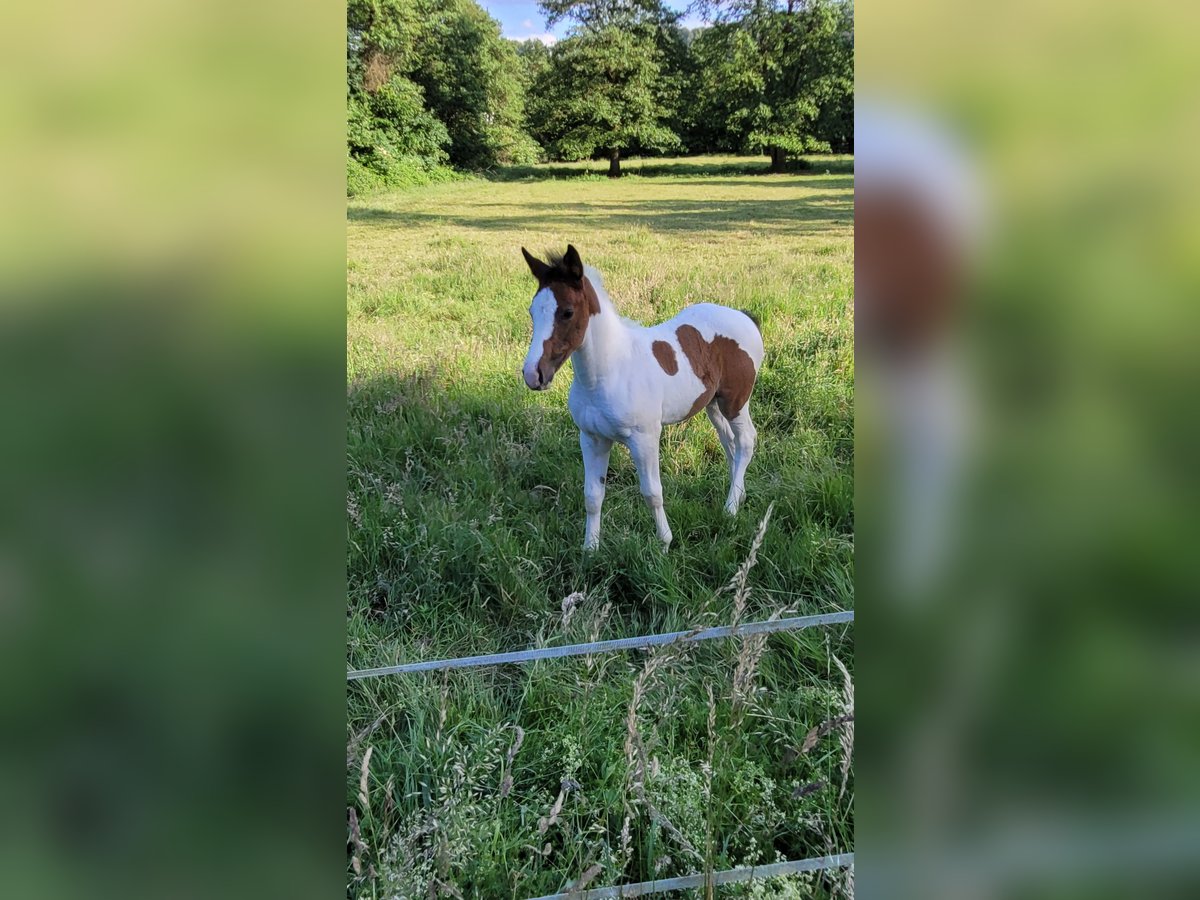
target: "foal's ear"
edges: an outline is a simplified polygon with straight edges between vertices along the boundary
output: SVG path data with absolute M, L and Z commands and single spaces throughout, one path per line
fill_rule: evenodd
M 522 246 L 521 251 L 534 277 L 541 281 L 545 273 L 550 267 L 545 263 L 535 257 Z
M 574 280 L 579 281 L 583 279 L 583 265 L 578 252 L 574 246 L 569 244 L 566 253 L 563 258 L 563 267 L 567 274 Z

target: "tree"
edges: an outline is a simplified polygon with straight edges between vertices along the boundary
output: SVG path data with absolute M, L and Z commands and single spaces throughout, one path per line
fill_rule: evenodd
M 847 148 L 852 137 L 853 67 L 853 8 L 848 0 L 786 0 L 729 0 L 702 4 L 704 11 L 715 16 L 718 24 L 702 33 L 693 44 L 700 76 L 697 93 L 703 121 L 722 123 L 723 134 L 713 135 L 720 142 L 771 153 L 773 171 L 783 171 L 788 154 Z
M 438 163 L 446 160 L 444 148 L 450 138 L 445 126 L 425 108 L 421 88 L 399 74 L 392 74 L 372 91 L 352 93 L 348 100 L 347 117 L 347 140 L 350 151 L 378 166 L 386 166 L 387 158 L 416 157 Z
M 549 67 L 551 51 L 545 44 L 536 39 L 529 39 L 519 42 L 514 42 L 517 55 L 522 64 L 523 80 L 527 93 L 534 79 L 542 73 Z
M 416 61 L 421 18 L 417 0 L 349 0 L 347 8 L 347 133 L 349 190 L 357 180 L 376 185 L 391 183 L 420 170 L 439 165 L 447 160 L 445 148 L 451 139 L 445 127 L 426 107 L 423 90 L 406 75 Z
M 603 151 L 610 161 L 609 177 L 620 177 L 622 154 L 632 150 L 662 151 L 681 147 L 678 135 L 671 127 L 680 85 L 667 66 L 670 37 L 663 31 L 677 19 L 659 0 L 549 0 L 541 5 L 551 23 L 570 17 L 578 23 L 568 38 L 555 46 L 550 55 L 550 64 L 535 80 L 531 89 L 537 100 L 530 117 L 534 128 L 562 159 L 582 159 Z
M 534 162 L 540 150 L 525 131 L 525 91 L 521 62 L 512 43 L 502 38 L 499 24 L 472 0 L 426 0 L 429 5 L 427 24 L 417 46 L 418 62 L 410 76 L 423 87 L 430 109 L 445 124 L 451 138 L 450 157 L 454 164 L 467 168 L 487 168 L 497 164 Z
M 540 0 L 539 5 L 547 17 L 547 24 L 551 26 L 565 19 L 574 20 L 584 29 L 601 30 L 610 27 L 629 27 L 647 24 L 662 26 L 672 24 L 679 18 L 678 14 L 671 11 L 659 0 Z
M 672 111 L 664 102 L 660 51 L 653 41 L 616 27 L 584 32 L 559 43 L 553 50 L 550 66 L 533 86 L 538 100 L 535 126 L 549 140 L 556 155 L 567 160 L 588 158 L 603 150 L 610 162 L 609 177 L 619 177 L 622 153 L 633 149 L 668 150 L 679 146 L 679 136 L 666 125 Z
M 764 102 L 766 79 L 760 60 L 759 47 L 751 32 L 737 23 L 719 23 L 702 32 L 693 42 L 692 54 L 696 64 L 692 95 L 695 99 L 697 137 L 706 149 L 737 152 L 751 149 L 749 136 L 757 128 L 767 112 Z
M 540 151 L 526 131 L 525 102 L 527 83 L 523 65 L 512 43 L 501 38 L 500 27 L 472 0 L 347 0 L 347 109 L 348 189 L 353 190 L 439 178 L 447 161 L 463 168 L 486 168 L 499 163 L 526 163 L 535 161 Z
M 809 30 L 809 45 L 812 51 L 806 56 L 810 67 L 805 74 L 819 110 L 814 126 L 816 135 L 835 152 L 853 152 L 854 68 L 854 9 L 852 1 L 832 2 L 827 0 L 812 12 L 820 21 L 820 25 Z

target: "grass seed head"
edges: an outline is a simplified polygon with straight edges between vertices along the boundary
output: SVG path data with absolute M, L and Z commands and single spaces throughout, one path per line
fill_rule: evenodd
M 735 629 L 740 622 L 749 598 L 750 592 L 748 581 L 749 572 L 756 566 L 758 551 L 763 541 L 773 510 L 773 501 L 760 522 L 749 552 L 729 583 L 725 588 L 734 594 L 733 612 L 731 624 Z

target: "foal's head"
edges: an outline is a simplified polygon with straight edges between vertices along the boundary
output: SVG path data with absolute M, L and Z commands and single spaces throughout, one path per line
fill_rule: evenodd
M 530 309 L 533 326 L 532 342 L 523 367 L 524 378 L 529 388 L 539 391 L 548 388 L 555 374 L 569 356 L 583 344 L 590 316 L 600 314 L 600 306 L 595 290 L 585 275 L 579 254 L 571 244 L 563 256 L 551 255 L 549 263 L 543 262 L 522 248 L 525 259 L 538 284 Z

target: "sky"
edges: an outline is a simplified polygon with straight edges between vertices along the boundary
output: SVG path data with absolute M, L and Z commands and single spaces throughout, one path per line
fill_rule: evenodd
M 569 24 L 561 21 L 552 28 L 547 28 L 544 18 L 535 0 L 479 0 L 480 4 L 490 15 L 501 23 L 503 36 L 520 40 L 535 38 L 547 44 L 552 44 L 566 35 Z M 669 8 L 681 11 L 688 5 L 688 0 L 667 0 L 666 4 Z M 687 27 L 695 27 L 703 23 L 698 16 L 685 16 L 681 24 Z

